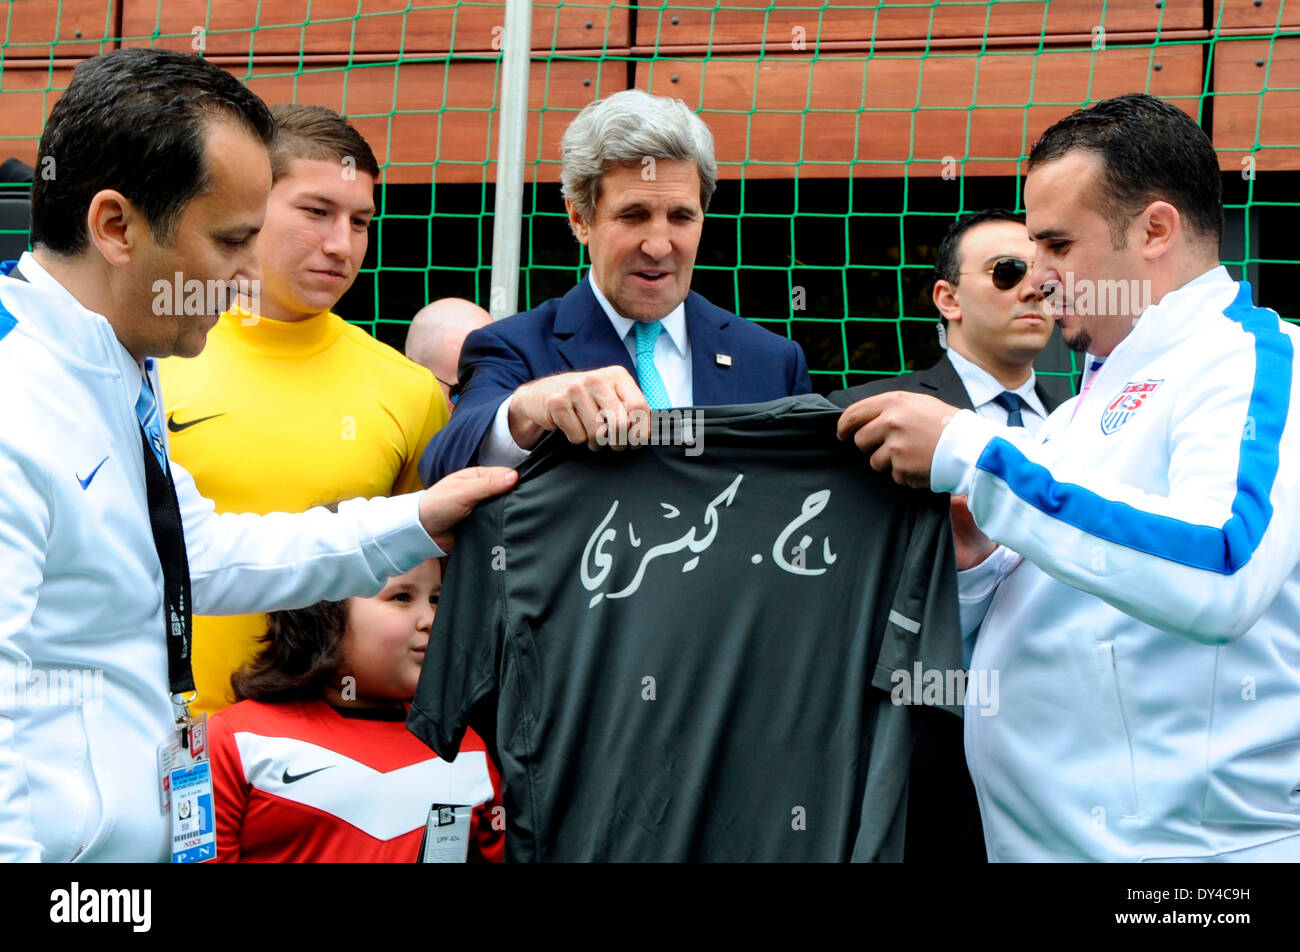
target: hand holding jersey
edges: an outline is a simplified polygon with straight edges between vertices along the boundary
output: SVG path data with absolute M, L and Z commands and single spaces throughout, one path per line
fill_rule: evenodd
M 473 467 L 449 475 L 424 491 L 420 497 L 419 512 L 420 522 L 438 547 L 445 553 L 451 552 L 454 539 L 451 530 L 471 512 L 478 503 L 504 492 L 514 485 L 518 476 L 516 471 L 503 467 Z
M 981 563 L 997 549 L 997 544 L 978 528 L 969 508 L 967 495 L 959 494 L 950 496 L 950 509 L 957 566 L 959 571 L 967 570 Z
M 838 434 L 842 440 L 852 434 L 855 444 L 870 457 L 871 467 L 880 472 L 890 472 L 896 483 L 922 489 L 929 488 L 931 461 L 941 434 L 958 409 L 933 397 L 901 391 L 893 391 L 861 400 L 846 409 L 838 424 Z
M 586 443 L 594 450 L 600 440 L 618 451 L 626 447 L 621 435 L 630 433 L 633 420 L 648 419 L 649 406 L 639 386 L 623 366 L 610 366 L 594 370 L 555 374 L 520 386 L 511 400 L 508 413 L 511 436 L 520 448 L 531 450 L 546 433 L 559 428 L 573 444 Z

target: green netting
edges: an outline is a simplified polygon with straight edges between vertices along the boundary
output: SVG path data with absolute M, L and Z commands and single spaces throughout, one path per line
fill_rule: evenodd
M 801 342 L 820 391 L 926 365 L 939 355 L 928 290 L 934 249 L 954 215 L 993 205 L 1021 208 L 1023 158 L 1041 130 L 1061 113 L 1119 92 L 1141 90 L 1165 97 L 1197 116 L 1225 158 L 1225 263 L 1256 286 L 1258 301 L 1300 320 L 1300 256 L 1289 233 L 1300 176 L 1300 2 L 1225 3 L 1082 0 L 981 2 L 724 4 L 683 0 L 665 5 L 535 3 L 531 96 L 520 284 L 521 309 L 562 293 L 581 275 L 586 262 L 568 230 L 559 194 L 556 144 L 566 123 L 590 99 L 635 85 L 682 98 L 716 130 L 722 179 L 705 227 L 693 286 L 713 301 Z M 272 101 L 318 102 L 344 111 L 370 139 L 384 169 L 367 265 L 338 310 L 398 347 L 413 311 L 431 299 L 456 294 L 488 305 L 503 3 L 384 0 L 265 0 L 217 3 L 185 0 L 11 0 L 0 45 L 0 152 L 33 163 L 41 124 L 78 59 L 129 44 L 198 49 Z M 1040 370 L 1068 392 L 1075 359 L 1056 342 L 1040 359 Z M 21 229 L 0 227 L 0 241 L 21 239 Z

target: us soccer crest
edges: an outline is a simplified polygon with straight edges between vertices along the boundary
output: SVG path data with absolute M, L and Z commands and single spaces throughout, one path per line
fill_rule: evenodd
M 1107 406 L 1100 417 L 1100 426 L 1103 434 L 1110 435 L 1126 424 L 1163 382 L 1163 378 L 1128 382 L 1117 396 Z

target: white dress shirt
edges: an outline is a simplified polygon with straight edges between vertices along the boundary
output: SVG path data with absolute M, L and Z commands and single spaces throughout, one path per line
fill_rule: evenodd
M 947 354 L 962 382 L 977 414 L 1002 425 L 1007 425 L 1009 413 L 994 399 L 1007 389 L 991 374 L 950 347 Z M 1046 410 L 1035 391 L 1036 377 L 1032 368 L 1028 378 L 1020 387 L 1010 391 L 1023 399 L 1022 416 L 1025 431 L 1031 435 L 1035 434 L 1048 415 Z
M 664 332 L 659 334 L 655 346 L 654 360 L 674 408 L 693 406 L 693 383 L 690 340 L 687 331 L 683 301 L 661 320 Z M 499 407 L 491 427 L 485 435 L 479 449 L 478 460 L 479 465 L 497 465 L 515 467 L 527 459 L 531 451 L 519 447 L 511 435 L 508 420 L 509 408 L 513 397 L 508 397 Z M 635 320 L 619 315 L 599 288 L 590 269 L 587 277 L 594 295 L 610 321 L 616 333 L 626 346 L 635 368 L 636 362 Z

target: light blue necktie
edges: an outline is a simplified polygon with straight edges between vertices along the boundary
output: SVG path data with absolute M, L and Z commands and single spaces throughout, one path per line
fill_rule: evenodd
M 994 401 L 1006 410 L 1008 415 L 1007 420 L 1008 426 L 1017 427 L 1024 427 L 1021 409 L 1023 398 L 1014 392 L 1005 391 L 994 397 Z
M 161 425 L 161 419 L 155 398 L 150 385 L 148 376 L 153 366 L 153 358 L 145 358 L 145 374 L 135 409 L 139 420 L 148 442 L 164 473 L 168 471 L 167 461 Z
M 661 321 L 645 322 L 638 320 L 635 324 L 638 381 L 649 406 L 653 410 L 670 408 L 671 402 L 665 385 L 654 362 L 655 345 L 659 335 L 663 329 Z

